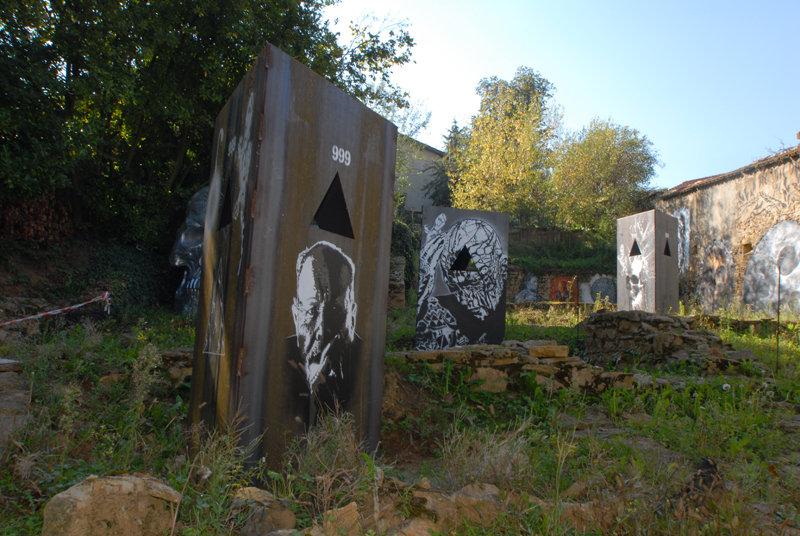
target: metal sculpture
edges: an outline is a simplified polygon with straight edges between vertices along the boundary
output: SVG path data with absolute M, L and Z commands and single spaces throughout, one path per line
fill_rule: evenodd
M 422 219 L 424 227 L 420 257 L 418 308 L 415 345 L 417 349 L 437 349 L 460 345 L 479 343 L 502 343 L 505 333 L 505 308 L 508 259 L 508 226 L 509 218 L 507 214 L 424 206 Z
M 638 310 L 650 312 L 677 312 L 679 307 L 678 286 L 678 223 L 675 218 L 656 210 L 652 210 L 623 218 L 617 219 L 617 245 L 618 251 L 617 274 L 617 310 Z
M 239 415 L 242 443 L 263 437 L 254 458 L 266 457 L 268 464 L 277 469 L 289 438 L 307 431 L 322 411 L 344 411 L 354 414 L 358 436 L 376 449 L 379 436 L 396 142 L 396 127 L 276 48 L 267 45 L 216 119 L 203 250 L 190 413 L 192 422 L 213 426 L 231 422 Z

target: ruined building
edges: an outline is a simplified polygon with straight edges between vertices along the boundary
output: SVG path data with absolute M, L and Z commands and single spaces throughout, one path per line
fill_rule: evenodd
M 656 202 L 656 208 L 679 218 L 679 262 L 682 300 L 695 295 L 707 313 L 738 300 L 754 310 L 774 314 L 777 310 L 779 286 L 781 307 L 800 313 L 800 145 L 756 161 L 735 171 L 683 183 L 663 194 Z

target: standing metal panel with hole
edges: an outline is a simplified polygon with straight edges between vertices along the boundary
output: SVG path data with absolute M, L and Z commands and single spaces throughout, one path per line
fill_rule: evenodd
M 678 222 L 676 218 L 656 210 L 652 210 L 623 218 L 617 219 L 617 309 L 621 311 L 628 310 L 637 310 L 662 313 L 677 313 L 679 308 L 678 279 Z
M 438 349 L 475 343 L 498 344 L 503 342 L 505 334 L 505 312 L 508 257 L 508 236 L 509 214 L 437 207 L 424 207 L 422 216 L 423 230 L 420 256 L 418 306 L 415 347 L 419 349 Z
M 217 118 L 203 250 L 203 271 L 198 311 L 190 413 L 192 422 L 218 428 L 237 419 L 244 445 L 264 434 L 260 447 L 250 458 L 266 457 L 271 467 L 278 467 L 288 439 L 306 431 L 327 407 L 353 413 L 358 436 L 376 449 L 379 435 L 397 131 L 395 126 L 270 44 L 262 52 Z

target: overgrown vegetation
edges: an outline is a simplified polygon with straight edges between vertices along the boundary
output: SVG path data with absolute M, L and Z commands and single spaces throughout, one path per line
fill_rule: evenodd
M 404 22 L 365 16 L 351 23 L 351 42 L 339 43 L 323 14 L 327 0 L 258 2 L 251 0 L 188 3 L 170 0 L 156 4 L 133 2 L 112 3 L 95 0 L 81 4 L 11 0 L 0 7 L 0 210 L 5 234 L 41 240 L 60 238 L 76 225 L 80 231 L 153 247 L 171 239 L 162 230 L 173 228 L 186 200 L 208 180 L 214 119 L 266 43 L 275 45 L 363 102 L 377 106 L 407 106 L 407 95 L 390 80 L 391 69 L 409 62 L 414 43 Z M 52 209 L 68 211 L 69 218 L 51 218 Z
M 615 242 L 599 239 L 584 241 L 577 241 L 570 243 L 562 241 L 555 245 L 537 244 L 523 244 L 511 240 L 509 244 L 509 263 L 521 266 L 526 272 L 535 274 L 556 273 L 616 273 L 616 261 Z
M 472 482 L 492 483 L 504 490 L 502 497 L 511 502 L 510 490 L 537 498 L 533 503 L 515 503 L 490 527 L 462 526 L 455 534 L 569 534 L 572 504 L 590 503 L 594 517 L 588 528 L 595 533 L 710 534 L 790 533 L 800 527 L 800 456 L 796 448 L 800 435 L 787 426 L 800 402 L 800 342 L 795 331 L 782 333 L 780 365 L 775 374 L 775 335 L 771 332 L 734 331 L 730 322 L 714 329 L 736 348 L 750 348 L 771 370 L 750 366 L 735 374 L 698 377 L 698 369 L 659 369 L 640 365 L 637 372 L 685 384 L 635 390 L 613 389 L 597 394 L 569 390 L 549 391 L 537 382 L 535 373 L 525 373 L 507 392 L 495 393 L 479 390 L 470 373 L 447 362 L 440 369 L 392 358 L 387 361 L 387 375 L 397 375 L 405 392 L 404 418 L 384 423 L 380 455 L 371 459 L 354 436 L 351 416 L 331 416 L 289 448 L 282 471 L 268 471 L 262 465 L 244 466 L 250 445 L 239 445 L 235 425 L 213 432 L 187 428 L 187 384 L 171 386 L 160 359 L 162 350 L 192 345 L 193 331 L 191 320 L 153 311 L 102 322 L 66 325 L 60 320 L 41 323 L 42 333 L 26 342 L 0 348 L 0 356 L 21 358 L 33 401 L 30 421 L 0 453 L 0 534 L 38 534 L 44 505 L 52 496 L 91 475 L 144 472 L 162 478 L 183 495 L 175 530 L 179 535 L 228 534 L 243 527 L 247 511 L 232 506 L 235 489 L 253 481 L 292 503 L 300 528 L 322 520 L 327 509 L 368 501 L 384 478 L 399 477 L 412 484 L 423 475 L 436 487 L 455 490 Z M 582 317 L 571 309 L 558 313 L 519 309 L 508 315 L 507 339 L 555 339 L 580 356 L 582 334 L 574 328 Z M 413 339 L 414 303 L 405 310 L 390 312 L 386 349 L 408 349 Z M 690 495 L 686 484 L 704 455 L 714 459 L 725 482 L 712 493 Z M 185 448 L 192 436 L 201 445 L 193 457 Z M 414 512 L 414 501 L 407 503 L 407 513 Z
M 168 265 L 166 254 L 159 254 L 142 247 L 86 240 L 74 239 L 57 243 L 41 244 L 13 239 L 0 239 L 0 283 L 7 288 L 14 288 L 16 294 L 37 297 L 46 296 L 50 299 L 63 300 L 73 303 L 109 291 L 116 312 L 136 308 L 169 305 L 174 297 L 169 289 L 177 286 L 181 276 L 180 270 Z M 27 266 L 38 281 L 31 281 L 31 275 L 24 272 Z

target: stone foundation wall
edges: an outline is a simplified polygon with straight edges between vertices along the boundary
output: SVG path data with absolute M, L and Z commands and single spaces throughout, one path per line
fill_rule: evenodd
M 673 360 L 701 359 L 717 361 L 721 364 L 733 354 L 731 347 L 723 343 L 722 339 L 708 329 L 697 328 L 698 319 L 669 315 L 661 315 L 637 311 L 593 313 L 584 325 L 586 359 L 592 363 L 604 365 L 610 362 L 645 360 L 649 363 L 660 363 Z M 734 361 L 739 355 L 733 355 Z

